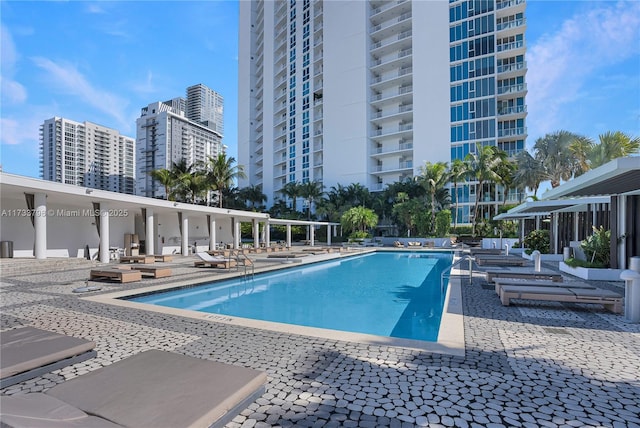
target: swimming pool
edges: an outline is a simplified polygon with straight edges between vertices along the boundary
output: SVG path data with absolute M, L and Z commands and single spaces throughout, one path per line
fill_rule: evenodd
M 437 341 L 446 289 L 441 287 L 441 273 L 452 265 L 452 253 L 379 252 L 354 257 L 344 258 L 258 275 L 253 278 L 228 280 L 160 293 L 127 298 L 131 301 L 243 318 L 335 330 L 425 341 Z

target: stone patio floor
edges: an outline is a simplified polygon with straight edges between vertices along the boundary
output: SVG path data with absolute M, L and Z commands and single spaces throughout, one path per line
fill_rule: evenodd
M 107 305 L 82 300 L 72 289 L 85 285 L 90 266 L 73 266 L 44 273 L 19 272 L 0 276 L 0 330 L 28 325 L 96 341 L 98 357 L 1 390 L 2 395 L 46 390 L 52 386 L 147 349 L 160 349 L 266 371 L 269 377 L 265 394 L 232 420 L 226 427 L 414 427 L 418 426 L 495 427 L 640 427 L 640 325 L 625 322 L 624 316 L 608 313 L 600 305 L 520 302 L 505 308 L 480 274 L 462 282 L 466 352 L 465 358 L 377 345 L 366 345 L 288 334 Z M 211 269 L 195 269 L 192 257 L 179 257 L 171 263 L 174 273 L 172 278 L 144 279 L 141 283 L 119 284 L 91 282 L 103 286 L 96 294 L 185 280 L 203 281 L 217 276 Z M 623 293 L 623 282 L 593 282 L 599 286 Z M 545 263 L 545 267 L 557 269 L 557 264 Z

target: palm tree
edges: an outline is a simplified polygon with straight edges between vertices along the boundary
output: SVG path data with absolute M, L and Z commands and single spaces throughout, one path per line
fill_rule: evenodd
M 164 188 L 165 193 L 164 198 L 168 200 L 173 200 L 173 195 L 171 195 L 171 189 L 174 185 L 174 181 L 170 170 L 162 168 L 164 169 L 159 169 L 150 171 L 149 174 L 152 178 L 154 180 L 158 181 Z
M 356 231 L 365 232 L 369 229 L 374 228 L 378 222 L 378 217 L 373 210 L 361 206 L 357 206 L 350 209 L 343 214 L 341 218 L 341 223 L 344 228 L 349 231 Z
M 575 176 L 581 175 L 591 168 L 589 158 L 589 156 L 592 152 L 594 148 L 594 144 L 592 140 L 586 137 L 579 136 L 570 143 L 568 149 L 574 159 L 575 165 Z
M 591 168 L 596 168 L 614 159 L 631 155 L 640 151 L 640 137 L 632 137 L 620 131 L 610 132 L 599 135 L 599 144 L 594 144 L 589 155 L 590 164 Z
M 534 192 L 534 197 L 537 198 L 537 192 L 541 182 L 547 179 L 548 177 L 542 161 L 536 159 L 527 151 L 522 151 L 516 155 L 517 168 L 515 173 L 514 180 L 517 185 L 528 188 Z
M 313 202 L 320 198 L 324 194 L 323 190 L 323 186 L 321 182 L 317 181 L 312 181 L 304 183 L 300 186 L 300 194 L 307 202 L 307 216 L 309 221 L 311 218 L 311 206 Z
M 448 165 L 444 162 L 438 162 L 434 163 L 428 162 L 425 165 L 420 167 L 420 175 L 418 178 L 421 183 L 425 188 L 430 199 L 431 207 L 431 218 L 432 228 L 435 224 L 436 210 L 436 195 L 441 189 L 445 189 L 446 184 L 449 179 L 447 172 Z
M 250 208 L 255 210 L 263 206 L 267 199 L 266 195 L 262 191 L 261 186 L 257 185 L 253 185 L 239 190 L 239 197 L 250 203 Z
M 371 198 L 371 196 L 368 189 L 359 183 L 352 183 L 346 187 L 345 191 L 347 200 L 354 206 L 360 205 L 365 206 L 367 205 Z
M 208 172 L 207 177 L 210 189 L 218 192 L 218 205 L 221 209 L 223 205 L 223 193 L 232 187 L 234 180 L 241 178 L 246 178 L 244 171 L 244 167 L 241 165 L 233 165 L 237 162 L 234 157 L 227 157 L 225 153 L 221 153 L 216 157 L 209 157 L 207 166 Z
M 567 131 L 561 130 L 537 139 L 534 145 L 535 154 L 535 158 L 541 161 L 544 166 L 551 183 L 552 188 L 558 187 L 562 181 L 566 181 L 572 178 L 577 171 L 580 172 L 579 164 L 569 148 L 572 143 L 582 137 Z
M 505 156 L 502 162 L 499 163 L 495 171 L 499 177 L 498 184 L 502 185 L 504 193 L 503 201 L 502 205 L 505 206 L 508 198 L 509 192 L 516 184 L 515 181 L 515 174 L 517 167 L 516 163 L 512 161 Z
M 171 179 L 173 184 L 172 187 L 173 196 L 180 201 L 190 201 L 192 175 L 196 173 L 194 165 L 188 163 L 186 158 L 182 158 L 178 161 L 173 163 L 170 172 Z
M 467 164 L 463 160 L 459 159 L 454 159 L 451 164 L 448 173 L 450 182 L 452 183 L 454 188 L 455 202 L 455 213 L 453 217 L 454 223 L 454 230 L 457 226 L 458 208 L 458 194 L 457 190 L 459 181 L 464 181 L 464 179 L 468 173 L 467 168 Z
M 476 153 L 469 153 L 466 158 L 469 173 L 474 177 L 477 182 L 476 187 L 476 198 L 474 208 L 474 220 L 472 226 L 472 234 L 475 236 L 476 225 L 479 221 L 480 214 L 479 211 L 479 203 L 483 196 L 484 190 L 484 184 L 487 182 L 498 182 L 500 178 L 496 171 L 497 166 L 506 158 L 506 153 L 493 146 L 483 146 L 478 143 Z
M 292 200 L 292 209 L 295 213 L 297 211 L 296 207 L 297 203 L 297 199 L 300 195 L 300 184 L 296 181 L 291 181 L 293 182 L 286 183 L 279 191 L 284 197 Z

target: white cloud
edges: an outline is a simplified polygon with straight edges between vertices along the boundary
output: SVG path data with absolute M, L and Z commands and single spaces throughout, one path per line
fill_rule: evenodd
M 621 1 L 616 3 L 606 2 L 585 12 L 580 13 L 565 21 L 557 31 L 542 37 L 528 49 L 527 56 L 528 69 L 527 80 L 528 92 L 527 99 L 529 136 L 535 139 L 547 133 L 567 127 L 563 117 L 563 111 L 578 104 L 580 99 L 589 96 L 589 82 L 597 77 L 598 73 L 604 69 L 640 54 L 639 32 L 640 24 L 640 2 L 632 1 Z
M 148 70 L 145 80 L 141 82 L 132 84 L 132 89 L 137 93 L 146 95 L 147 94 L 152 94 L 158 91 L 154 84 L 154 76 L 152 72 Z
M 99 111 L 114 118 L 120 128 L 121 131 L 125 132 L 132 127 L 127 118 L 126 109 L 128 102 L 124 99 L 107 91 L 93 86 L 87 79 L 75 66 L 65 63 L 57 63 L 49 59 L 40 57 L 31 58 L 36 66 L 47 72 L 46 80 L 49 85 L 62 94 L 75 96 L 81 101 Z
M 20 104 L 25 102 L 27 98 L 27 92 L 23 85 L 14 79 L 15 69 L 15 65 L 20 57 L 16 50 L 11 33 L 5 26 L 0 26 L 0 44 L 1 65 L 0 84 L 1 102 L 3 105 L 16 104 Z

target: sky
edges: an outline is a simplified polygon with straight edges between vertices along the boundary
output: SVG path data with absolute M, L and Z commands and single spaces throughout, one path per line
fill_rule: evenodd
M 213 1 L 12 1 L 0 0 L 0 85 L 0 161 L 3 171 L 33 177 L 39 177 L 39 127 L 45 120 L 58 116 L 81 122 L 88 121 L 119 130 L 124 135 L 135 138 L 135 122 L 142 108 L 153 102 L 184 96 L 188 86 L 203 83 L 224 96 L 224 139 L 229 155 L 237 158 L 237 130 L 238 2 L 229 0 Z M 537 138 L 561 129 L 587 136 L 597 141 L 598 135 L 608 131 L 620 131 L 640 137 L 640 1 L 527 0 L 527 118 L 528 137 L 527 145 L 530 149 Z

